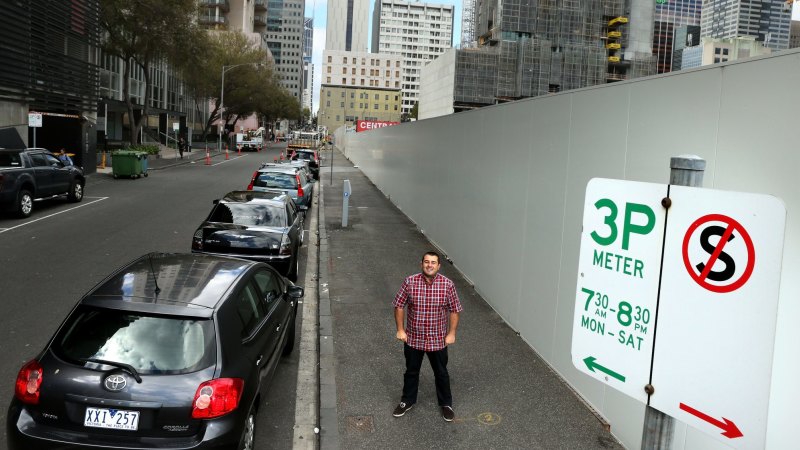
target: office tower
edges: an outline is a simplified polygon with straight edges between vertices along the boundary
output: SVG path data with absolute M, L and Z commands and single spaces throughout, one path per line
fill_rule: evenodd
M 326 40 L 325 49 L 329 50 L 350 51 L 367 51 L 369 19 L 369 0 L 329 0 L 327 6 Z
M 409 114 L 419 99 L 420 79 L 422 67 L 452 47 L 453 18 L 453 5 L 448 5 L 398 0 L 376 0 L 373 16 L 372 39 L 371 51 L 402 56 L 402 112 Z
M 530 2 L 526 0 L 489 0 L 479 3 L 476 15 L 476 47 L 453 50 L 423 68 L 419 118 L 426 118 L 529 97 L 654 74 L 655 58 L 652 51 L 654 3 L 629 0 L 609 0 L 601 2 L 579 2 L 564 0 Z
M 800 47 L 800 21 L 796 21 L 792 20 L 790 30 L 790 35 L 789 48 L 796 48 Z
M 656 57 L 657 65 L 657 73 L 664 73 L 674 70 L 679 70 L 680 65 L 673 69 L 673 60 L 676 54 L 675 50 L 678 45 L 681 49 L 687 45 L 683 42 L 680 46 L 676 35 L 678 28 L 688 26 L 697 26 L 699 31 L 702 0 L 672 0 L 662 3 L 656 2 L 654 14 L 653 53 Z
M 267 14 L 266 32 L 263 37 L 275 61 L 275 69 L 281 78 L 281 85 L 285 88 L 302 104 L 303 52 L 303 42 L 305 30 L 304 20 L 305 0 L 274 0 L 269 2 L 269 7 Z
M 706 37 L 718 39 L 734 38 L 748 36 L 754 37 L 757 42 L 762 42 L 763 46 L 775 50 L 789 49 L 790 22 L 791 18 L 791 4 L 781 0 L 705 0 L 702 8 L 701 23 L 701 37 Z
M 302 88 L 303 92 L 303 98 L 301 107 L 312 110 L 313 100 L 313 88 L 314 66 L 312 62 L 313 50 L 313 18 L 305 17 L 304 22 L 303 60 L 303 84 Z
M 474 46 L 476 37 L 475 25 L 476 17 L 476 4 L 477 0 L 463 0 L 462 5 L 461 42 L 461 48 Z
M 683 51 L 685 48 L 697 46 L 700 42 L 700 25 L 682 25 L 674 28 L 673 51 L 671 66 L 671 71 L 681 70 L 683 68 Z

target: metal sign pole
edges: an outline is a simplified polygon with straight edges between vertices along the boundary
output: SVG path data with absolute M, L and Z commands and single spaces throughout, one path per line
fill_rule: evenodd
M 334 151 L 333 146 L 329 143 L 328 142 L 328 146 L 330 153 L 330 184 L 332 187 L 333 183 L 333 171 Z
M 668 415 L 648 405 L 646 409 L 641 448 L 645 450 L 667 450 L 672 448 L 675 419 Z M 683 155 L 671 158 L 670 163 L 671 170 L 670 177 L 670 184 L 675 185 L 695 187 L 702 187 L 704 171 L 707 161 L 695 155 Z M 654 393 L 654 387 L 649 384 L 646 388 L 647 393 L 651 395 Z

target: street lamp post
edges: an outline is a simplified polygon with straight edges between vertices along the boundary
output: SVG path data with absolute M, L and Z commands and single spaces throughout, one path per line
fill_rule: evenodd
M 223 121 L 221 127 L 219 127 L 218 152 L 221 152 L 221 146 L 222 132 L 225 124 L 223 120 L 224 98 L 224 83 L 225 73 L 233 68 L 248 65 L 253 65 L 258 67 L 262 66 L 262 63 L 243 63 L 239 64 L 222 66 L 221 79 L 221 84 L 220 107 L 220 120 Z

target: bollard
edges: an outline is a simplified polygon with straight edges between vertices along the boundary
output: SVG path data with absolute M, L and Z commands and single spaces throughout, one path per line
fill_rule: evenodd
M 208 148 L 206 148 L 206 154 L 205 161 L 205 165 L 211 165 L 211 161 L 210 154 Z
M 242 145 L 239 145 L 237 146 L 238 150 L 238 154 L 241 155 L 241 153 Z
M 349 199 L 351 195 L 351 186 L 350 181 L 346 179 L 343 182 L 343 199 L 342 222 L 342 227 L 344 228 L 348 226 L 348 217 Z
M 225 159 L 228 160 L 229 158 L 229 153 L 228 148 L 226 145 L 225 155 Z
M 278 162 L 278 158 L 276 157 L 274 157 L 274 163 L 277 163 Z

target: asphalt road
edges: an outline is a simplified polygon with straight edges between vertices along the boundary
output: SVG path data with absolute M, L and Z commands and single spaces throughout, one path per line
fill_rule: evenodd
M 193 232 L 210 210 L 213 200 L 232 190 L 245 189 L 258 163 L 273 160 L 277 149 L 259 153 L 231 154 L 231 160 L 215 157 L 212 165 L 204 165 L 202 161 L 151 171 L 148 178 L 114 180 L 109 174 L 94 174 L 88 177 L 83 202 L 75 204 L 60 200 L 36 202 L 32 217 L 22 220 L 7 214 L 0 215 L 0 354 L 0 418 L 4 435 L 0 448 L 5 448 L 5 426 L 7 407 L 13 394 L 13 385 L 19 368 L 39 352 L 80 297 L 112 271 L 139 256 L 152 251 L 169 252 L 189 252 Z M 299 351 L 281 361 L 258 418 L 256 439 L 260 449 L 291 448 L 295 413 L 295 390 Z M 304 280 L 307 246 L 301 249 L 300 280 Z

